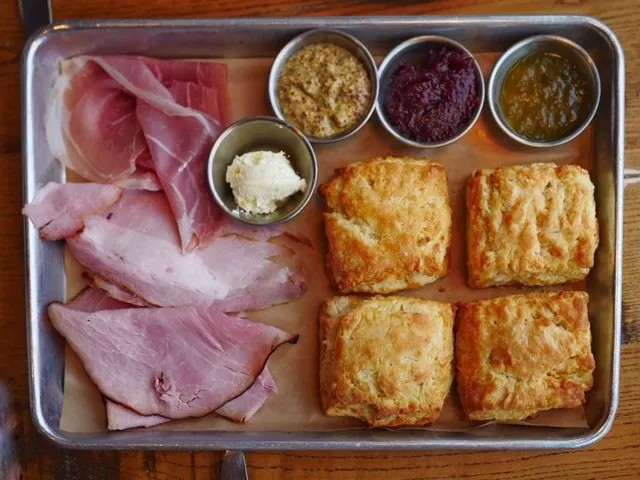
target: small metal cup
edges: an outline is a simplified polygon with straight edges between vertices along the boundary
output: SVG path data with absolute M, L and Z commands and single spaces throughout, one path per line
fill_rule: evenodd
M 410 146 L 422 148 L 434 148 L 444 146 L 454 142 L 469 132 L 480 116 L 484 102 L 485 92 L 483 76 L 480 67 L 475 58 L 466 48 L 459 43 L 446 37 L 431 35 L 413 37 L 401 43 L 389 52 L 378 69 L 378 75 L 380 87 L 376 109 L 382 124 L 396 139 Z M 418 64 L 423 61 L 425 50 L 429 46 L 446 46 L 472 57 L 476 73 L 477 88 L 480 96 L 480 101 L 468 125 L 456 135 L 446 140 L 435 142 L 423 142 L 409 138 L 399 133 L 388 121 L 384 108 L 384 102 L 387 90 L 390 85 L 392 77 L 400 66 L 407 63 Z
M 242 119 L 228 127 L 220 136 L 215 143 L 210 154 L 207 173 L 211 191 L 216 202 L 227 214 L 242 222 L 253 225 L 271 225 L 288 221 L 300 213 L 310 200 L 316 188 L 318 173 L 317 161 L 313 148 L 303 134 L 296 128 L 284 121 L 273 117 L 260 116 Z M 264 150 L 276 152 L 284 151 L 297 174 L 306 181 L 307 186 L 304 192 L 298 192 L 289 198 L 273 212 L 269 214 L 250 214 L 239 209 L 230 186 L 226 181 L 226 170 L 236 156 L 259 150 Z
M 340 134 L 330 137 L 318 137 L 306 135 L 311 142 L 320 144 L 337 142 L 353 135 L 363 127 L 371 116 L 375 108 L 378 91 L 378 81 L 376 63 L 368 49 L 356 38 L 342 31 L 325 29 L 315 29 L 297 36 L 287 43 L 274 60 L 270 73 L 268 89 L 270 102 L 275 115 L 282 120 L 289 121 L 280 108 L 277 89 L 278 80 L 283 69 L 290 57 L 306 46 L 319 43 L 328 43 L 337 45 L 347 49 L 360 60 L 368 72 L 371 84 L 371 94 L 370 103 L 359 121 L 350 128 Z
M 563 37 L 551 35 L 540 35 L 527 38 L 515 44 L 504 53 L 498 61 L 491 74 L 488 86 L 488 99 L 491 111 L 500 128 L 511 138 L 524 145 L 535 147 L 552 147 L 564 144 L 574 139 L 585 130 L 594 117 L 598 107 L 601 89 L 599 75 L 595 63 L 585 50 L 575 43 Z M 500 93 L 507 74 L 516 63 L 525 57 L 538 51 L 542 51 L 559 54 L 573 61 L 580 70 L 587 76 L 593 99 L 589 113 L 578 127 L 568 135 L 560 139 L 551 141 L 540 141 L 528 139 L 512 129 L 505 117 L 500 101 Z

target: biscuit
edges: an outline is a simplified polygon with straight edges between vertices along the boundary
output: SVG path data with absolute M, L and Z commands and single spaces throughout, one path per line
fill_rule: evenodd
M 354 417 L 366 422 L 372 427 L 415 426 L 432 424 L 438 417 L 451 387 L 453 375 L 453 336 L 454 306 L 450 304 L 397 296 L 365 298 L 343 296 L 328 299 L 323 303 L 320 314 L 320 389 L 323 408 L 327 415 Z
M 558 293 L 540 293 L 502 297 L 460 306 L 457 317 L 456 346 L 456 362 L 458 390 L 466 416 L 472 420 L 516 421 L 525 419 L 543 410 L 576 407 L 585 403 L 585 392 L 592 387 L 595 364 L 591 351 L 591 337 L 587 312 L 588 294 L 584 292 L 567 291 Z
M 343 293 L 357 292 L 388 293 L 409 288 L 417 288 L 434 281 L 447 274 L 452 221 L 446 173 L 443 166 L 437 163 L 409 158 L 386 157 L 349 165 L 336 171 L 336 175 L 328 182 L 319 187 L 319 192 L 325 197 L 329 212 L 324 214 L 325 229 L 328 241 L 327 265 L 329 277 L 334 287 Z
M 469 180 L 467 190 L 467 243 L 469 286 L 482 287 L 513 284 L 534 285 L 549 285 L 584 280 L 594 263 L 594 255 L 599 239 L 593 185 L 586 170 L 576 165 L 558 166 L 552 163 L 528 165 L 476 171 Z

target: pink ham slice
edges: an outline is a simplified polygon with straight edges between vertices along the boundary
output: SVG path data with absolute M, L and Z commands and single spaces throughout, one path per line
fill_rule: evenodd
M 114 185 L 87 184 L 79 183 L 61 184 L 50 182 L 38 191 L 33 200 L 23 208 L 22 212 L 32 221 L 35 226 L 41 228 L 41 236 L 48 240 L 58 240 L 75 234 L 83 228 L 83 219 L 90 214 L 102 213 L 114 204 L 122 196 L 122 190 Z
M 242 395 L 228 402 L 215 411 L 216 413 L 237 422 L 243 423 L 251 419 L 269 398 L 277 394 L 277 386 L 269 370 L 266 366 L 252 386 Z
M 93 313 L 104 310 L 114 310 L 130 308 L 132 307 L 124 302 L 123 302 L 108 296 L 103 290 L 88 287 L 83 290 L 64 306 L 70 309 L 81 312 L 89 313 Z
M 47 132 L 52 151 L 66 165 L 90 180 L 105 182 L 131 182 L 145 185 L 134 176 L 141 175 L 151 166 L 167 196 L 178 227 L 183 249 L 189 251 L 208 243 L 226 219 L 211 197 L 206 182 L 206 162 L 213 143 L 230 119 L 226 66 L 215 63 L 172 61 L 130 56 L 80 56 L 63 63 L 62 73 L 55 86 L 47 119 Z
M 100 289 L 109 296 L 114 299 L 129 305 L 144 307 L 149 307 L 154 306 L 121 287 L 106 280 L 92 272 L 85 272 L 84 276 L 87 280 L 90 286 Z M 125 308 L 124 306 L 119 308 Z
M 248 422 L 269 398 L 277 393 L 277 385 L 266 366 L 252 386 L 240 396 L 230 401 L 215 411 L 215 413 L 240 423 Z M 145 416 L 108 399 L 106 400 L 107 424 L 109 430 L 119 430 L 142 427 L 151 427 L 171 420 L 167 418 L 157 415 Z
M 268 258 L 288 252 L 287 248 L 268 242 L 256 242 L 236 236 L 219 237 L 207 247 L 187 254 L 182 253 L 166 198 L 162 193 L 126 191 L 121 200 L 104 215 L 92 215 L 84 219 L 85 227 L 81 234 L 66 239 L 68 248 L 75 258 L 104 281 L 132 294 L 150 304 L 160 306 L 179 306 L 188 305 L 202 307 L 216 306 L 227 311 L 263 308 L 297 298 L 304 293 L 306 286 L 299 272 L 273 262 Z
M 109 430 L 123 430 L 133 428 L 150 427 L 168 422 L 171 419 L 157 415 L 141 415 L 134 411 L 113 401 L 106 399 L 105 401 L 107 421 L 107 426 Z
M 157 190 L 160 186 L 155 174 L 148 170 L 137 172 L 137 162 L 151 157 L 141 128 L 136 116 L 136 99 L 95 63 L 86 61 L 86 57 L 78 57 L 62 62 L 61 73 L 54 85 L 45 118 L 48 143 L 53 154 L 67 167 L 75 171 L 85 178 L 96 182 L 120 184 L 129 188 L 143 188 Z
M 231 400 L 217 410 L 216 413 L 238 422 L 248 421 L 262 406 L 269 398 L 277 393 L 277 385 L 266 365 L 251 387 L 240 396 Z M 108 426 L 109 430 L 118 430 L 141 427 L 148 427 L 166 422 L 171 419 L 157 415 L 145 416 L 113 401 L 105 399 Z M 104 291 L 96 288 L 86 288 L 65 306 L 76 311 L 91 313 L 103 310 L 114 310 L 130 308 L 130 305 L 106 295 Z
M 48 308 L 49 317 L 54 325 L 80 357 L 89 375 L 106 397 L 143 415 L 157 415 L 174 419 L 206 415 L 246 392 L 254 383 L 272 352 L 283 343 L 296 341 L 297 337 L 274 327 L 229 316 L 213 308 L 180 307 L 176 308 L 134 308 L 86 312 L 72 304 L 68 306 L 53 302 Z M 79 303 L 87 302 L 86 298 Z

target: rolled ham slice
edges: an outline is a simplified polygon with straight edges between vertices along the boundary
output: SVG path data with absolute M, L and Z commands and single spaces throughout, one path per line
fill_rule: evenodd
M 42 238 L 49 240 L 59 240 L 73 235 L 82 230 L 84 223 L 84 218 L 92 214 L 98 214 L 104 212 L 115 203 L 122 196 L 122 189 L 113 185 L 103 185 L 92 183 L 74 183 L 62 184 L 50 182 L 38 191 L 33 200 L 23 208 L 22 213 L 27 216 L 40 231 Z
M 265 366 L 267 359 L 276 348 L 286 342 L 295 342 L 297 337 L 274 327 L 229 316 L 216 309 L 187 307 L 169 308 L 132 308 L 86 312 L 75 303 L 68 306 L 53 302 L 48 308 L 49 316 L 55 328 L 63 335 L 82 361 L 89 375 L 106 397 L 142 415 L 156 415 L 173 419 L 201 416 L 215 410 L 249 390 Z M 79 302 L 87 304 L 88 300 L 84 298 Z

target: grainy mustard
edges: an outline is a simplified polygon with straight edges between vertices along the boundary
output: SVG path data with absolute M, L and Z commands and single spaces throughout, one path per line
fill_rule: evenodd
M 355 125 L 364 115 L 371 100 L 372 90 L 371 80 L 365 67 L 360 60 L 347 49 L 338 45 L 321 43 L 306 46 L 290 58 L 284 67 L 278 81 L 277 90 L 280 107 L 286 119 L 299 128 L 306 134 L 321 138 L 327 138 L 340 134 Z

